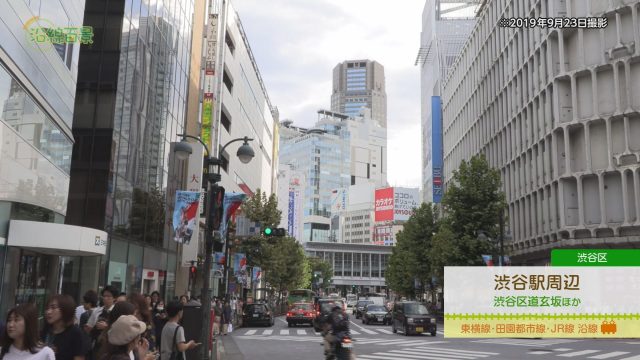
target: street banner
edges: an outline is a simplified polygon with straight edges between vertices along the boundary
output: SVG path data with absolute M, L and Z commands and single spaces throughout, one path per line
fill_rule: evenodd
M 638 310 L 640 267 L 636 266 L 557 266 L 455 267 L 444 268 L 444 322 L 444 337 L 489 338 L 635 338 L 640 337 L 640 311 Z
M 247 260 L 245 254 L 241 253 L 238 253 L 234 254 L 234 276 L 239 277 L 244 273 L 242 272 L 246 273 L 247 269 Z
M 225 265 L 226 265 L 226 260 L 225 256 L 223 252 L 217 252 L 215 253 L 214 254 L 214 264 L 213 269 L 222 271 L 223 270 Z
M 230 193 L 225 192 L 224 197 L 222 223 L 221 221 L 220 230 L 223 240 L 226 236 L 228 222 L 246 198 L 247 195 L 243 193 L 229 192 Z
M 174 210 L 173 218 L 174 240 L 179 243 L 187 245 L 189 244 L 193 235 L 197 230 L 198 219 L 197 218 L 200 201 L 200 192 L 184 191 L 178 190 L 176 193 L 176 200 Z
M 256 267 L 253 268 L 252 281 L 254 283 L 259 283 L 262 277 L 262 273 L 261 268 L 256 266 Z

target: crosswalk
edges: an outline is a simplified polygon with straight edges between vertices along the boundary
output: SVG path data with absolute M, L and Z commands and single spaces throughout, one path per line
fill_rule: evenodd
M 640 360 L 640 354 L 632 354 L 628 351 L 612 351 L 588 349 L 575 350 L 570 348 L 555 348 L 551 349 L 531 351 L 527 354 L 536 355 L 544 355 L 545 360 L 551 356 L 555 357 L 559 360 L 564 359 L 595 359 L 600 360 L 604 359 L 609 360 Z
M 544 347 L 557 345 L 562 344 L 573 343 L 583 341 L 578 339 L 556 339 L 552 338 L 546 339 L 525 339 L 503 338 L 494 338 L 490 339 L 476 340 L 470 342 L 487 344 L 504 345 L 508 345 L 530 347 Z
M 298 336 L 319 335 L 320 333 L 314 331 L 313 328 L 301 328 L 297 329 L 285 329 L 275 330 L 275 333 L 281 335 Z M 390 329 L 382 328 L 363 328 L 359 329 L 350 329 L 351 334 L 355 336 L 364 334 L 371 335 L 375 335 L 384 334 L 386 335 L 393 334 Z M 274 329 L 241 329 L 233 333 L 236 335 L 270 335 L 274 334 Z
M 357 359 L 370 360 L 417 360 L 422 359 L 427 360 L 458 360 L 462 359 L 466 360 L 483 359 L 499 355 L 499 353 L 482 351 L 465 350 L 461 350 L 449 348 L 426 346 L 417 346 L 419 347 L 414 347 L 377 352 L 370 354 L 357 355 Z

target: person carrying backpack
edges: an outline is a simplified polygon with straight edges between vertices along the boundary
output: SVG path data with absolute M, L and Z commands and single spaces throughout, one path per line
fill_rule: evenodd
M 185 351 L 189 350 L 201 345 L 193 340 L 186 342 L 183 327 L 179 325 L 179 321 L 182 319 L 183 311 L 183 305 L 178 301 L 173 301 L 168 304 L 166 309 L 169 319 L 162 330 L 161 341 L 161 347 L 160 360 L 183 360 Z

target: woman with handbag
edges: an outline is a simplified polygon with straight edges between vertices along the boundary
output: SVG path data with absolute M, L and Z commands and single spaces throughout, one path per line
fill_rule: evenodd
M 161 342 L 161 351 L 160 360 L 184 360 L 184 351 L 192 349 L 200 345 L 200 344 L 192 340 L 186 343 L 183 327 L 178 324 L 182 317 L 183 313 L 183 305 L 178 301 L 171 301 L 168 305 L 166 309 L 169 319 L 162 331 Z

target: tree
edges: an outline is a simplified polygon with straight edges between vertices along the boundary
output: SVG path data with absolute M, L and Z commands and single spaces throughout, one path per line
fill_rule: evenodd
M 307 259 L 309 263 L 310 267 L 310 274 L 313 279 L 314 272 L 320 272 L 320 278 L 322 278 L 322 283 L 318 284 L 318 288 L 326 288 L 330 286 L 333 275 L 333 269 L 331 264 L 319 258 L 315 257 L 308 257 Z
M 388 268 L 385 274 L 386 281 L 393 290 L 408 297 L 414 297 L 416 294 L 415 286 L 417 281 L 421 289 L 426 290 L 431 288 L 431 264 L 429 260 L 429 255 L 432 245 L 432 239 L 437 227 L 435 220 L 434 209 L 432 205 L 423 203 L 414 213 L 404 225 L 403 230 L 398 233 L 396 246 L 392 250 L 392 254 L 390 258 Z
M 441 228 L 442 234 L 438 237 L 440 249 L 440 255 L 445 257 L 447 262 L 439 265 L 483 265 L 482 255 L 495 253 L 495 245 L 489 241 L 478 241 L 478 231 L 481 230 L 487 233 L 490 238 L 496 239 L 499 232 L 499 217 L 506 207 L 505 196 L 501 189 L 502 186 L 499 171 L 490 167 L 483 154 L 472 157 L 469 161 L 462 161 L 458 170 L 454 171 L 452 182 L 448 187 L 442 201 L 443 208 L 446 215 Z M 449 245 L 442 244 L 444 238 L 449 240 Z M 443 248 L 447 248 L 447 254 L 442 253 Z
M 277 207 L 278 204 L 276 195 L 272 194 L 267 198 L 266 192 L 262 192 L 259 188 L 256 193 L 245 201 L 242 206 L 243 212 L 250 220 L 260 222 L 263 227 L 276 227 L 281 221 L 282 212 Z

